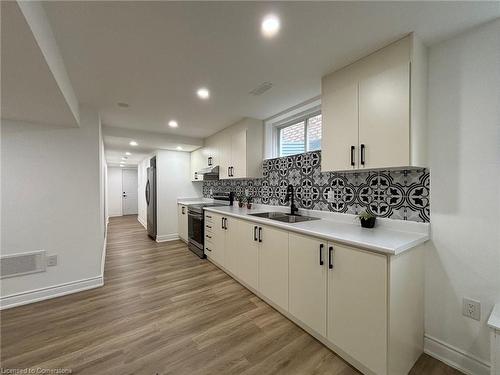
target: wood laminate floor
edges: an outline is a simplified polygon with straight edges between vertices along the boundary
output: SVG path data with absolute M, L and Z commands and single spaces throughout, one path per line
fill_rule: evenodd
M 145 231 L 134 215 L 111 219 L 109 224 L 104 287 L 2 311 L 1 316 L 1 359 L 3 368 L 40 368 L 49 369 L 66 368 L 77 374 L 311 374 L 349 375 L 359 373 L 332 352 L 209 262 L 198 258 L 189 251 L 184 243 L 177 241 L 158 244 L 148 238 Z M 411 375 L 454 375 L 460 373 L 424 354 L 412 370 Z

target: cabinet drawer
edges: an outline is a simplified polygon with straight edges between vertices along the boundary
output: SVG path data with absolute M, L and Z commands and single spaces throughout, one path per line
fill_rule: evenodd
M 214 222 L 214 217 L 212 213 L 205 213 L 205 221 L 206 225 L 208 223 L 213 224 Z

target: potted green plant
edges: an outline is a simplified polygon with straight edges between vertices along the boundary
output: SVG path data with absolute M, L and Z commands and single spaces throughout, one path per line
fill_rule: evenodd
M 239 194 L 237 197 L 238 203 L 239 208 L 243 208 L 245 203 L 245 198 L 243 194 Z
M 247 209 L 251 209 L 252 205 L 253 197 L 249 196 L 247 196 L 246 199 L 247 205 Z
M 365 211 L 358 215 L 361 225 L 364 228 L 372 228 L 375 226 L 376 216 L 372 213 L 366 210 Z

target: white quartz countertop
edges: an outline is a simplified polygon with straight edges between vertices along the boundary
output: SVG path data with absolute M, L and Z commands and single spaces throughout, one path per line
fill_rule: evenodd
M 186 205 L 195 204 L 209 203 L 213 202 L 213 199 L 198 197 L 200 198 L 180 198 L 177 200 L 178 204 Z
M 397 230 L 391 228 L 386 224 L 371 229 L 363 228 L 354 220 L 346 221 L 338 221 L 322 218 L 323 219 L 296 223 L 285 223 L 265 218 L 256 217 L 248 214 L 254 213 L 274 211 L 283 211 L 283 209 L 256 208 L 250 210 L 236 206 L 212 207 L 205 208 L 205 210 L 254 222 L 263 224 L 306 235 L 312 236 L 386 254 L 393 255 L 397 255 L 418 245 L 423 243 L 429 239 L 428 230 L 424 231 L 407 231 L 401 230 L 401 225 L 397 226 Z M 309 212 L 310 216 L 316 216 L 313 212 Z
M 500 303 L 497 303 L 494 307 L 488 320 L 488 326 L 493 329 L 500 330 Z

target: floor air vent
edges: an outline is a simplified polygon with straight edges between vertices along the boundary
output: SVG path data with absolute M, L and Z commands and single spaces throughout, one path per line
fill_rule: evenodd
M 7 255 L 0 258 L 0 274 L 1 278 L 5 278 L 19 276 L 33 273 L 44 272 L 46 268 L 46 255 L 44 250 L 20 254 Z

